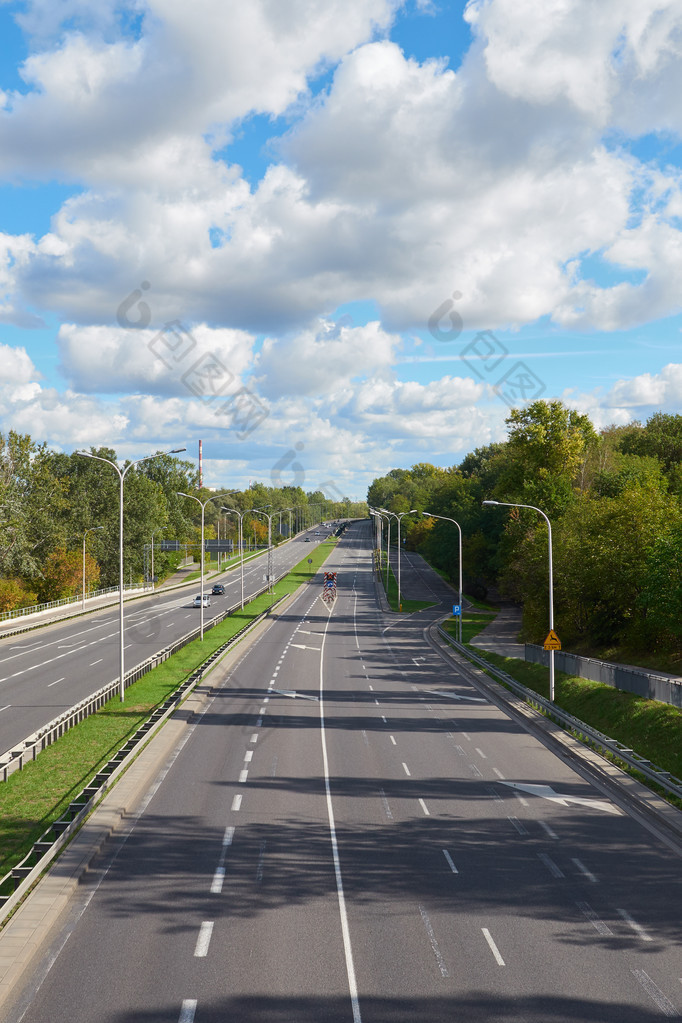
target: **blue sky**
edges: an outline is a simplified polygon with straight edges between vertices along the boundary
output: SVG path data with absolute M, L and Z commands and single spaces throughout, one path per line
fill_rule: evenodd
M 0 430 L 17 429 L 62 450 L 106 443 L 128 458 L 182 442 L 192 455 L 202 437 L 207 483 L 218 486 L 271 478 L 275 463 L 297 450 L 307 487 L 361 497 L 375 475 L 419 461 L 455 465 L 469 450 L 503 438 L 509 405 L 554 396 L 589 414 L 598 427 L 681 410 L 682 132 L 682 13 L 674 0 L 647 5 L 611 0 L 568 0 L 564 5 L 498 0 L 343 0 L 241 7 L 208 0 L 186 12 L 167 0 L 83 0 L 0 2 Z

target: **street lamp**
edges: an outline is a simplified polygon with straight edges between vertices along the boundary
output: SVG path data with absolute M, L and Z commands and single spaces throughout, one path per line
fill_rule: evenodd
M 377 510 L 369 507 L 370 515 L 374 516 L 375 522 L 375 532 L 378 536 L 378 543 L 377 545 L 379 553 L 379 571 L 381 572 L 382 563 L 383 559 L 382 554 L 382 542 L 383 522 L 381 513 Z
M 414 514 L 418 510 L 414 509 L 400 513 L 394 513 L 382 508 L 381 512 L 385 514 L 395 516 L 398 522 L 398 575 L 397 579 L 398 591 L 398 600 L 399 610 L 402 610 L 401 601 L 401 519 L 406 514 Z M 389 524 L 389 544 L 390 542 L 390 522 Z M 390 545 L 388 554 L 390 559 Z M 387 572 L 387 581 L 388 579 L 388 570 Z
M 83 552 L 82 567 L 83 571 L 82 576 L 82 609 L 85 610 L 85 596 L 86 578 L 85 565 L 86 543 L 86 537 L 89 532 L 105 529 L 102 525 L 97 527 L 91 527 L 85 530 L 83 537 Z
M 459 641 L 462 644 L 462 602 L 463 598 L 462 583 L 462 531 L 458 522 L 452 518 L 431 513 L 425 511 L 421 513 L 425 516 L 448 521 L 453 523 L 457 526 L 459 534 L 459 609 L 460 607 L 458 635 Z
M 200 567 L 201 582 L 200 593 L 200 601 L 201 605 L 200 614 L 200 640 L 203 641 L 204 629 L 204 538 L 205 514 L 205 508 L 210 501 L 223 498 L 235 492 L 228 492 L 218 495 L 213 495 L 203 502 L 195 496 L 187 494 L 183 492 L 175 492 L 179 495 L 196 501 L 201 506 L 201 544 Z
M 164 455 L 184 452 L 187 448 L 182 448 L 153 454 L 131 462 L 122 469 L 114 462 L 101 456 L 94 455 L 89 452 L 77 451 L 73 454 L 102 461 L 111 466 L 118 474 L 120 482 L 119 493 L 119 615 L 120 651 L 119 655 L 120 671 L 120 700 L 124 703 L 124 630 L 123 597 L 124 582 L 123 575 L 123 487 L 125 476 L 131 468 L 141 463 Z
M 553 583 L 552 542 L 552 533 L 550 520 L 544 511 L 535 506 L 513 502 L 504 502 L 493 500 L 484 500 L 482 504 L 487 505 L 507 506 L 531 509 L 539 513 L 546 520 L 548 531 L 549 575 L 549 626 L 551 632 L 554 628 Z M 549 650 L 549 685 L 550 691 L 549 695 L 550 701 L 554 702 L 555 681 L 554 664 L 554 649 Z
M 256 508 L 248 510 L 252 513 L 256 513 L 263 514 L 268 520 L 268 546 L 267 571 L 268 593 L 272 593 L 272 559 L 271 536 L 272 512 L 270 515 L 262 509 L 254 509 Z M 270 504 L 263 507 L 271 507 Z
M 220 511 L 237 514 L 239 521 L 239 525 L 238 540 L 240 549 L 241 579 L 241 609 L 244 610 L 244 560 L 243 537 L 243 532 L 242 523 L 244 512 L 232 508 L 222 507 Z

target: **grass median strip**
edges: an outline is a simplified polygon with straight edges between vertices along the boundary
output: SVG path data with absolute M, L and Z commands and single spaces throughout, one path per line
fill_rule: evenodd
M 398 597 L 398 590 L 397 581 L 394 574 L 392 566 L 389 566 L 389 575 L 387 597 L 391 610 L 395 612 L 412 613 L 434 605 L 434 602 L 411 599 L 406 599 L 403 595 L 399 606 Z M 386 573 L 385 558 L 383 558 L 383 565 L 381 569 L 381 579 L 386 592 Z
M 195 640 L 127 689 L 125 702 L 121 704 L 117 695 L 97 712 L 74 727 L 23 769 L 12 774 L 5 783 L 0 783 L 0 876 L 4 875 L 26 855 L 33 844 L 53 821 L 57 820 L 86 784 L 167 697 L 212 653 L 276 601 L 296 590 L 301 583 L 308 581 L 326 560 L 337 541 L 327 540 L 315 548 L 275 586 L 273 594 L 264 594 L 245 606 L 243 611 L 238 609 L 223 622 L 206 632 L 203 641 Z
M 633 750 L 638 754 L 677 777 L 682 777 L 682 710 L 665 703 L 648 699 L 607 685 L 567 674 L 557 670 L 555 674 L 555 701 L 558 706 L 575 717 Z M 549 698 L 549 680 L 547 667 L 518 659 L 505 657 L 475 647 L 472 651 L 495 666 L 501 668 L 526 687 L 547 699 Z M 479 615 L 468 624 L 466 615 L 463 624 L 465 643 L 481 629 L 474 627 L 483 616 Z M 445 630 L 455 639 L 455 620 L 451 619 L 444 623 Z M 653 784 L 637 772 L 626 769 L 652 788 Z M 662 792 L 669 801 L 678 806 L 682 804 L 669 795 Z

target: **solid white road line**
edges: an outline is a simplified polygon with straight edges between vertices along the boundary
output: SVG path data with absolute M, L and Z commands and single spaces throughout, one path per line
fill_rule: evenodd
M 623 909 L 617 909 L 618 913 L 622 918 L 643 941 L 649 942 L 653 940 L 651 937 L 639 923 L 635 921 L 627 911 Z
M 325 624 L 320 651 L 319 672 L 319 689 L 320 729 L 327 808 L 339 908 L 347 976 L 354 1023 L 362 1023 L 352 949 L 341 870 L 330 785 L 329 766 L 325 730 L 324 707 L 324 677 L 323 673 L 324 651 L 328 627 L 331 620 L 331 614 Z
M 194 957 L 206 957 L 210 942 L 214 925 L 214 921 L 204 921 L 201 925 L 194 953 Z
M 240 810 L 243 796 L 240 794 L 236 794 L 233 799 L 231 810 L 236 812 Z
M 181 1010 L 178 1023 L 193 1023 L 197 1005 L 197 999 L 184 999 L 182 1003 Z
M 598 878 L 591 872 L 585 866 L 580 859 L 576 858 L 572 858 L 572 861 L 577 868 L 590 882 L 594 883 L 598 883 Z
M 452 872 L 456 874 L 459 873 L 449 853 L 446 849 L 441 850 Z
M 393 820 L 393 815 L 390 809 L 387 798 L 383 789 L 380 789 L 380 794 L 384 811 L 386 815 L 389 820 Z
M 481 928 L 484 937 L 489 946 L 498 965 L 502 966 L 506 965 L 488 929 L 486 928 Z

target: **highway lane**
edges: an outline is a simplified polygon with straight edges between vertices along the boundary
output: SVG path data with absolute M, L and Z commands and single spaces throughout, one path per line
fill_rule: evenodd
M 231 670 L 226 683 L 188 734 L 125 844 L 102 859 L 63 933 L 55 937 L 54 952 L 69 937 L 23 1016 L 24 1023 L 100 1021 L 311 1021 L 423 1021 L 641 1023 L 680 1016 L 679 857 L 486 698 L 423 642 L 422 629 L 439 609 L 402 619 L 376 610 L 365 525 L 354 527 L 326 565 L 339 571 L 339 598 L 330 618 L 314 590 L 306 591 Z
M 0 640 L 0 753 L 8 750 L 60 714 L 118 676 L 119 642 L 118 608 L 109 608 L 63 623 L 59 623 L 19 636 Z M 161 590 L 145 598 L 124 605 L 126 671 L 133 667 L 199 625 L 200 609 L 191 607 L 193 598 L 200 588 L 197 580 L 196 589 L 165 593 Z M 313 529 L 273 551 L 273 572 L 278 576 L 291 568 L 322 539 Z M 209 589 L 215 580 L 225 583 L 226 595 L 212 598 L 212 606 L 204 609 L 204 623 L 241 598 L 241 567 L 237 566 L 204 584 Z M 245 562 L 245 599 L 263 587 L 267 553 Z

